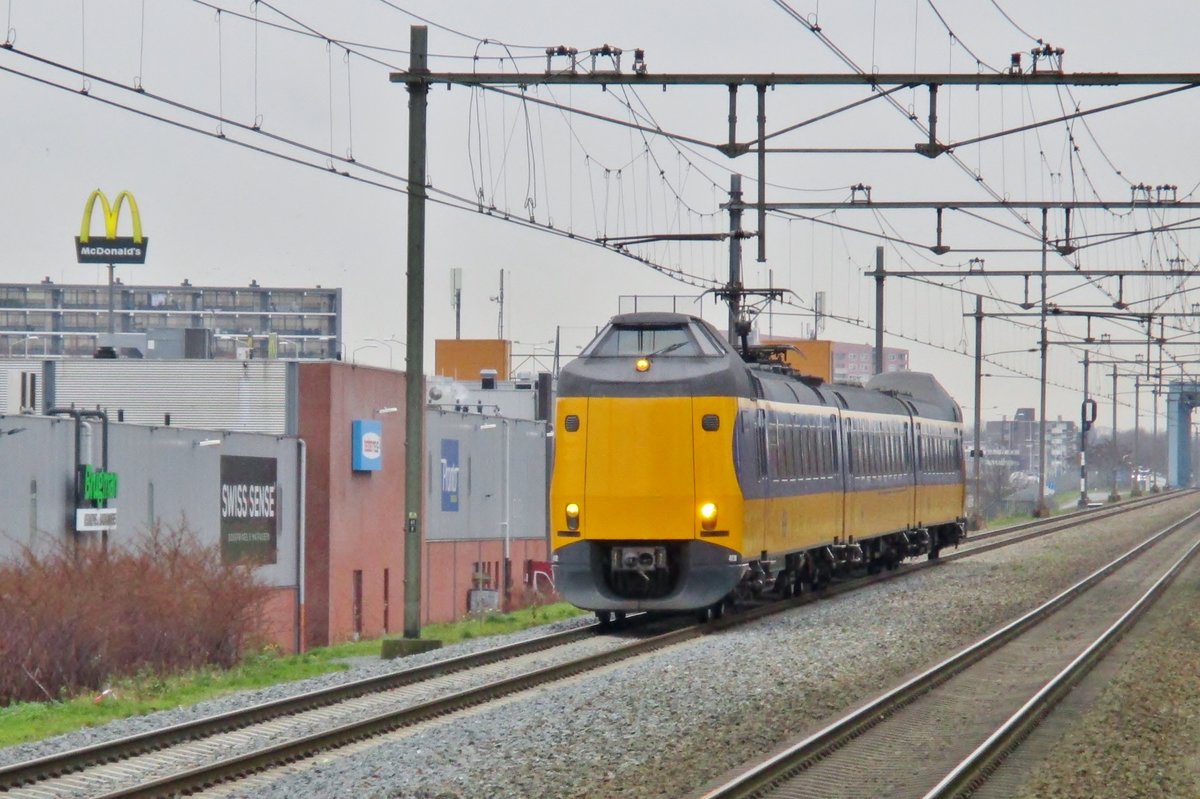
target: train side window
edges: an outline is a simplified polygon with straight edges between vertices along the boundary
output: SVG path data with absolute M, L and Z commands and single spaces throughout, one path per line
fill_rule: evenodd
M 787 429 L 787 459 L 788 479 L 795 480 L 799 474 L 799 463 L 797 443 L 798 435 L 798 431 L 795 422 L 795 417 L 791 415 Z
M 906 421 L 903 425 L 902 444 L 902 457 L 903 461 L 902 465 L 905 473 L 912 471 L 910 441 L 910 434 L 909 425 Z
M 756 435 L 758 470 L 759 478 L 761 479 L 768 476 L 767 447 L 766 411 L 760 408 L 756 412 L 755 426 L 756 428 Z
M 778 455 L 779 479 L 786 481 L 791 478 L 790 437 L 791 432 L 788 416 L 782 416 L 775 445 L 778 449 Z
M 781 449 L 781 428 L 779 414 L 773 410 L 768 410 L 768 474 L 773 481 L 782 478 Z
M 829 475 L 829 454 L 827 449 L 828 437 L 823 435 L 819 418 L 810 418 L 810 425 L 812 429 L 817 452 L 817 476 L 823 477 Z
M 845 440 L 846 446 L 845 455 L 847 472 L 851 475 L 857 475 L 857 465 L 855 455 L 855 446 L 854 433 L 851 420 L 845 420 Z
M 837 418 L 830 414 L 829 419 L 830 424 L 828 432 L 828 436 L 831 458 L 831 463 L 834 473 L 840 471 L 841 465 Z

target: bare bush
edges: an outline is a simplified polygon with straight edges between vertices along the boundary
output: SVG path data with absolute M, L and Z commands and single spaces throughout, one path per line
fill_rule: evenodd
M 19 557 L 0 566 L 0 706 L 23 700 L 52 700 L 84 690 L 100 689 L 111 678 L 149 672 L 159 674 L 210 664 L 228 667 L 237 661 L 257 634 L 255 627 L 269 589 L 254 576 L 252 564 L 224 564 L 218 547 L 201 544 L 184 520 L 177 528 L 156 526 L 127 546 L 110 546 L 106 552 L 97 543 L 65 543 L 43 552 L 24 547 Z

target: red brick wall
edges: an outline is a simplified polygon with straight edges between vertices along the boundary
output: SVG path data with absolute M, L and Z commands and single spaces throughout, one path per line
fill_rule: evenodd
M 261 611 L 259 629 L 266 643 L 276 646 L 283 652 L 294 653 L 296 649 L 296 589 L 288 586 L 272 589 Z
M 298 384 L 299 394 L 298 434 L 306 443 L 306 471 L 304 580 L 305 588 L 303 615 L 305 648 L 327 645 L 329 639 L 329 617 L 328 613 L 330 533 L 331 520 L 329 495 L 330 473 L 330 438 L 331 406 L 330 381 L 333 365 L 328 363 L 300 364 Z
M 422 624 L 449 622 L 463 617 L 468 611 L 468 591 L 474 587 L 472 580 L 475 562 L 490 562 L 493 578 L 492 587 L 499 588 L 502 569 L 503 542 L 497 539 L 429 542 L 425 544 L 422 586 Z M 524 604 L 525 594 L 523 580 L 526 560 L 547 560 L 547 545 L 545 539 L 512 539 L 510 545 L 512 580 L 511 598 L 514 609 Z
M 354 636 L 354 571 L 362 571 L 361 625 L 363 637 L 376 637 L 384 633 L 384 569 L 389 574 L 388 632 L 403 629 L 405 374 L 396 371 L 332 362 L 301 364 L 299 434 L 308 444 L 308 501 L 306 569 L 307 642 L 312 646 L 348 640 Z M 374 472 L 352 472 L 351 426 L 354 419 L 378 420 L 382 425 L 382 469 Z M 387 407 L 399 408 L 397 412 L 379 415 L 376 410 Z
M 405 373 L 336 362 L 301 363 L 299 373 L 299 435 L 307 444 L 307 471 L 304 638 L 306 648 L 349 640 L 354 634 L 353 573 L 362 570 L 362 636 L 371 637 L 404 631 Z M 503 544 L 499 539 L 426 543 L 423 549 L 421 625 L 455 620 L 467 613 L 467 592 L 472 586 L 473 564 L 478 561 L 501 561 Z M 354 419 L 375 419 L 382 423 L 383 464 L 380 471 L 359 473 L 351 471 L 351 424 Z M 510 542 L 514 607 L 522 602 L 525 559 L 546 560 L 547 543 L 540 539 L 515 539 Z M 388 573 L 387 625 L 385 629 L 384 570 Z M 395 413 L 377 415 L 377 408 L 398 407 Z

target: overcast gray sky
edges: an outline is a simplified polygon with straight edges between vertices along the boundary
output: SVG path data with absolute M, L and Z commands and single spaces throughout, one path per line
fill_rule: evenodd
M 621 69 L 632 70 L 633 49 L 644 48 L 648 72 L 850 72 L 991 72 L 1043 41 L 1065 49 L 1065 71 L 1184 72 L 1191 70 L 1200 5 L 1191 2 L 869 1 L 779 3 L 611 2 L 254 2 L 0 0 L 13 49 L 0 51 L 5 190 L 0 193 L 0 281 L 105 282 L 105 269 L 75 264 L 72 243 L 88 192 L 132 190 L 151 242 L 147 265 L 117 268 L 125 282 L 342 286 L 346 342 L 351 351 L 373 338 L 404 337 L 407 94 L 387 73 L 408 63 L 409 26 L 427 18 L 434 71 L 542 72 L 545 46 L 622 47 Z M 506 270 L 505 337 L 546 348 L 560 330 L 569 355 L 632 294 L 694 296 L 728 276 L 725 243 L 650 244 L 630 248 L 663 271 L 581 241 L 603 236 L 720 232 L 729 226 L 723 203 L 731 169 L 744 173 L 748 198 L 757 190 L 753 155 L 730 160 L 709 146 L 651 134 L 491 93 L 439 86 L 430 93 L 428 176 L 439 198 L 493 208 L 492 217 L 443 205 L 430 206 L 428 218 L 427 336 L 453 337 L 449 270 L 463 268 L 463 337 L 496 336 L 500 269 Z M 862 183 L 880 200 L 1076 199 L 1124 202 L 1125 207 L 1074 215 L 1071 234 L 1092 245 L 1049 268 L 1194 268 L 1199 257 L 1188 211 L 1128 207 L 1132 184 L 1176 185 L 1178 199 L 1194 200 L 1200 166 L 1194 155 L 1197 94 L 1185 92 L 956 149 L 959 163 L 909 154 L 772 154 L 768 159 L 768 201 L 843 202 Z M 977 257 L 985 268 L 1038 269 L 1037 213 L 945 214 L 944 239 L 954 250 L 935 257 L 933 212 L 844 210 L 767 221 L 768 261 L 757 264 L 754 240 L 746 242 L 745 283 L 789 288 L 794 303 L 759 321 L 777 335 L 808 335 L 815 292 L 825 293 L 831 319 L 825 338 L 872 342 L 874 252 L 882 244 L 889 269 L 965 268 Z M 972 353 L 971 292 L 987 293 L 989 312 L 1017 311 L 1026 289 L 1020 280 L 998 278 L 939 288 L 900 278 L 888 282 L 887 344 L 910 348 L 912 369 L 934 372 L 965 407 L 972 397 Z M 728 134 L 725 88 L 621 88 L 530 88 L 527 96 L 717 144 Z M 1029 89 L 943 88 L 939 97 L 939 139 L 953 142 L 1157 91 L 1164 87 Z M 896 92 L 897 110 L 880 99 L 777 138 L 775 146 L 798 148 L 908 148 L 922 136 L 906 115 L 926 120 L 928 94 L 922 89 Z M 1138 311 L 1189 311 L 1191 283 L 1159 277 L 1089 287 L 1063 280 L 1050 286 L 1055 303 L 1110 309 L 1118 297 Z M 777 131 L 870 95 L 865 89 L 779 88 L 767 94 L 768 129 Z M 1051 352 L 1050 416 L 1076 417 L 1081 379 L 1080 351 L 1055 345 Z M 1029 379 L 990 376 L 985 383 L 985 417 L 1037 404 L 1037 384 Z M 990 319 L 984 332 L 987 353 L 1036 346 L 1036 329 Z M 1038 373 L 1036 354 L 996 355 L 988 374 Z M 753 91 L 741 92 L 737 138 L 753 136 L 756 115 Z M 723 326 L 724 312 L 710 297 L 684 306 Z M 386 366 L 389 350 L 379 345 L 357 351 L 358 361 Z M 1105 237 L 1165 224 L 1178 229 L 1094 244 Z M 1083 325 L 1054 323 L 1051 340 L 1083 333 Z M 1194 342 L 1194 321 L 1174 318 L 1175 335 Z M 1097 356 L 1131 358 L 1144 348 L 1113 347 Z M 1110 331 L 1115 339 L 1144 336 L 1135 325 Z M 1108 393 L 1112 380 L 1094 379 L 1093 388 Z M 499 221 L 506 214 L 542 229 Z M 1056 213 L 1050 237 L 1064 234 Z

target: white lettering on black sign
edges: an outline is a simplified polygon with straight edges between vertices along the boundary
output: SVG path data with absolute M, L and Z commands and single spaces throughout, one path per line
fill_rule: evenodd
M 242 484 L 221 484 L 221 517 L 228 519 L 274 518 L 276 485 Z

